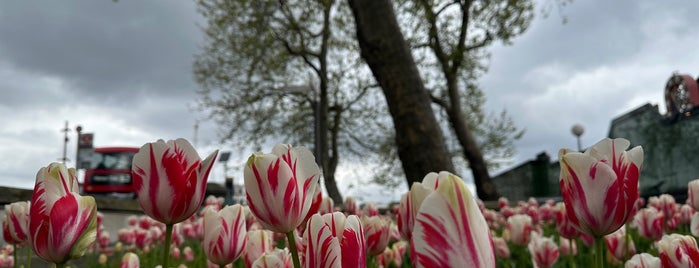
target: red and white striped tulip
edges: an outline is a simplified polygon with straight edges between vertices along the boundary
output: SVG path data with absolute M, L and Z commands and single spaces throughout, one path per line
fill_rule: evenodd
M 197 152 L 187 140 L 181 139 L 165 141 L 161 140 L 143 145 L 133 158 L 132 169 L 133 184 L 138 197 L 139 203 L 145 214 L 162 223 L 171 224 L 182 222 L 199 210 L 204 199 L 208 177 L 218 152 L 217 149 L 202 161 Z
M 655 241 L 661 239 L 664 233 L 664 217 L 663 213 L 659 211 L 654 207 L 648 207 L 642 209 L 638 211 L 634 217 L 634 221 L 633 222 L 638 231 L 639 236 Z
M 223 265 L 234 262 L 242 253 L 247 241 L 247 234 L 244 215 L 244 210 L 241 205 L 237 204 L 232 206 L 226 206 L 219 211 L 211 209 L 207 210 L 204 216 L 204 239 L 202 243 L 203 250 L 209 260 L 216 264 Z
M 333 198 L 328 197 L 326 197 L 322 199 L 320 207 L 318 213 L 322 215 L 326 214 L 327 213 L 332 213 L 335 211 Z
M 253 263 L 252 268 L 289 268 L 293 267 L 292 262 L 292 257 L 287 249 L 278 249 L 278 248 L 270 252 L 264 254 Z
M 440 176 L 443 179 L 449 176 L 450 173 L 446 172 L 439 173 L 431 172 L 425 176 L 421 182 L 415 182 L 411 187 L 409 192 L 402 195 L 397 216 L 397 222 L 398 228 L 405 239 L 409 240 L 411 239 L 414 226 L 414 222 L 423 201 L 429 194 L 436 190 Z
M 36 176 L 36 183 L 33 193 L 30 210 L 29 234 L 34 252 L 44 260 L 54 263 L 66 263 L 69 259 L 81 257 L 90 245 L 96 240 L 97 223 L 96 218 L 97 213 L 95 199 L 90 196 L 79 196 L 78 181 L 74 169 L 69 169 L 58 163 L 54 163 L 40 169 Z
M 699 179 L 691 180 L 688 184 L 688 204 L 692 206 L 695 210 L 699 211 Z
M 390 236 L 390 221 L 385 219 L 380 216 L 373 216 L 369 217 L 362 217 L 361 219 L 365 237 L 367 254 L 371 256 L 375 256 L 381 254 L 385 250 L 388 245 Z
M 567 214 L 565 204 L 561 202 L 558 202 L 555 207 L 554 212 L 556 224 L 556 228 L 560 236 L 570 239 L 574 239 L 578 237 L 580 233 L 577 229 L 571 222 Z
M 123 255 L 122 260 L 121 258 L 120 268 L 139 268 L 140 264 L 140 261 L 138 255 L 132 252 L 127 252 L 127 253 Z
M 680 206 L 679 213 L 679 220 L 678 224 L 681 225 L 689 224 L 692 220 L 693 215 L 695 214 L 695 210 L 689 205 L 688 204 L 684 204 Z
M 319 183 L 320 171 L 311 152 L 304 147 L 294 147 L 284 144 L 280 144 L 275 146 L 270 154 L 256 153 L 250 156 L 244 169 L 245 188 L 247 201 L 250 209 L 263 227 L 276 232 L 285 233 L 291 232 L 301 224 L 309 213 Z
M 567 256 L 571 255 L 573 256 L 577 255 L 577 242 L 573 239 L 568 239 L 562 236 L 559 236 L 559 247 L 560 255 Z
M 612 254 L 614 258 L 621 261 L 626 260 L 627 256 L 635 255 L 636 249 L 633 240 L 629 239 L 627 245 L 626 234 L 626 224 L 620 228 L 620 229 L 609 235 L 605 236 L 605 240 L 607 248 Z
M 695 236 L 699 236 L 699 213 L 694 213 L 690 224 L 690 230 L 691 234 Z
M 493 239 L 495 254 L 498 258 L 506 259 L 510 258 L 511 253 L 505 239 L 501 237 L 493 236 L 492 239 Z
M 3 235 L 6 242 L 18 246 L 26 246 L 29 242 L 29 230 L 30 208 L 30 201 L 21 201 L 5 205 L 5 214 L 3 217 Z
M 582 153 L 566 149 L 559 150 L 559 158 L 561 166 L 560 179 L 561 192 L 570 219 L 579 230 L 596 237 L 600 237 L 614 232 L 628 221 L 639 194 L 638 189 L 638 180 L 643 161 L 643 149 L 639 146 L 627 151 L 630 143 L 627 139 L 613 139 L 605 138 Z
M 557 244 L 550 238 L 541 236 L 537 234 L 532 236 L 531 242 L 528 245 L 528 249 L 532 257 L 532 261 L 535 268 L 544 268 L 551 267 L 555 264 L 559 257 L 559 250 Z
M 412 238 L 412 254 L 414 267 L 495 267 L 495 257 L 492 238 L 488 225 L 480 211 L 477 203 L 460 177 L 446 172 L 444 176 L 440 173 L 440 179 L 436 190 L 428 195 L 422 203 L 416 218 Z
M 697 243 L 694 237 L 686 235 L 674 234 L 664 235 L 661 240 L 656 243 L 656 249 L 657 247 L 661 259 L 662 267 L 695 267 L 699 266 L 699 250 L 697 247 Z
M 625 268 L 661 268 L 661 262 L 660 258 L 654 256 L 648 253 L 639 253 L 641 254 L 636 254 L 631 257 L 625 264 Z
M 349 196 L 347 196 L 344 201 L 343 204 L 343 211 L 348 215 L 360 215 L 361 212 L 358 206 L 356 201 L 353 197 Z
M 508 218 L 507 223 L 507 229 L 509 237 L 509 241 L 516 245 L 523 246 L 528 245 L 531 239 L 532 230 L 533 226 L 531 216 L 524 214 L 519 214 Z
M 340 245 L 340 240 L 334 236 L 332 226 L 327 223 L 323 216 L 315 213 L 308 222 L 308 225 L 304 233 L 303 239 L 304 249 L 303 266 L 309 268 L 342 267 L 342 251 Z
M 247 240 L 246 245 L 243 252 L 243 257 L 246 267 L 251 267 L 252 265 L 259 257 L 268 252 L 271 252 L 274 248 L 274 242 L 272 239 L 273 234 L 271 231 L 267 230 L 260 229 L 260 230 L 247 231 Z
M 338 241 L 339 248 L 318 253 L 317 248 L 314 256 L 318 257 L 318 254 L 328 254 L 332 257 L 335 251 L 340 252 L 340 257 L 339 261 L 342 267 L 366 267 L 366 258 L 367 244 L 365 241 L 365 233 L 363 224 L 356 215 L 351 215 L 347 216 L 339 211 L 333 213 L 323 214 L 321 218 L 329 228 L 332 238 Z M 321 233 L 309 233 L 309 229 L 304 234 L 302 247 L 307 254 L 308 252 L 308 243 L 314 241 L 310 240 L 313 237 L 318 238 Z M 316 224 L 316 230 L 324 230 L 318 221 Z M 308 260 L 308 255 L 303 257 Z M 308 222 L 308 227 L 312 224 Z

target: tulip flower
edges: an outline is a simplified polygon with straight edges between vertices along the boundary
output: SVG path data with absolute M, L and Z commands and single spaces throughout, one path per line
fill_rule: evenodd
M 95 199 L 90 196 L 79 196 L 78 181 L 74 169 L 68 169 L 61 164 L 53 163 L 40 169 L 37 174 L 30 209 L 29 234 L 34 252 L 43 259 L 61 266 L 70 259 L 82 256 L 90 245 L 96 240 L 97 215 Z
M 29 244 L 29 237 L 30 201 L 21 201 L 5 205 L 5 214 L 3 217 L 3 235 L 6 242 L 18 246 L 23 246 Z
M 626 237 L 626 224 L 618 230 L 613 233 L 606 236 L 605 237 L 606 244 L 608 249 L 612 254 L 612 256 L 618 260 L 622 261 L 627 260 L 628 256 L 635 255 L 636 251 L 634 242 L 630 238 L 627 242 Z
M 335 209 L 334 207 L 334 203 L 333 199 L 329 197 L 322 198 L 321 205 L 318 212 L 322 215 L 328 213 L 333 213 Z
M 127 252 L 127 253 L 123 255 L 120 265 L 120 268 L 139 268 L 140 265 L 139 256 L 132 252 Z
M 342 267 L 342 253 L 340 249 L 340 241 L 333 235 L 333 231 L 331 226 L 327 224 L 323 217 L 318 214 L 314 214 L 309 221 L 303 238 L 305 251 L 304 256 L 304 267 L 310 268 L 321 267 Z
M 699 179 L 691 180 L 688 184 L 688 204 L 692 206 L 695 210 L 699 211 Z
M 288 145 L 280 144 L 275 146 L 271 154 L 254 153 L 248 160 L 244 172 L 246 195 L 250 210 L 257 218 L 262 226 L 273 231 L 283 233 L 289 233 L 299 226 L 309 213 L 318 185 L 320 171 L 311 152 L 303 147 L 292 147 Z
M 446 172 L 442 172 L 435 191 L 429 194 L 422 203 L 418 212 L 415 222 L 412 239 L 412 246 L 413 266 L 418 267 L 495 267 L 495 257 L 491 235 L 488 225 L 480 211 L 477 203 L 461 178 Z
M 601 237 L 617 230 L 632 216 L 630 213 L 638 197 L 638 179 L 643 161 L 643 150 L 639 145 L 628 151 L 625 151 L 631 143 L 625 139 L 612 139 L 606 138 L 591 147 L 584 153 L 575 152 L 568 149 L 563 149 L 558 153 L 561 166 L 560 181 L 561 192 L 570 219 L 579 230 L 595 237 Z
M 427 196 L 429 194 L 435 190 L 438 184 L 438 177 L 443 179 L 449 176 L 449 172 L 437 173 L 431 172 L 426 175 L 421 182 L 413 183 L 409 192 L 402 195 L 397 216 L 397 222 L 398 228 L 405 239 L 409 240 L 411 239 L 414 225 L 414 220 L 423 201 Z
M 509 248 L 505 239 L 501 237 L 494 236 L 492 237 L 494 245 L 495 255 L 499 258 L 507 259 L 510 258 L 510 253 L 511 255 Z
M 537 234 L 532 236 L 531 242 L 528 245 L 528 249 L 532 257 L 532 261 L 535 267 L 539 267 L 544 268 L 551 267 L 555 264 L 558 259 L 559 255 L 559 250 L 557 245 L 551 238 L 547 237 L 543 237 Z
M 263 227 L 273 231 L 286 234 L 294 261 L 294 266 L 299 267 L 300 265 L 293 232 L 307 217 L 316 198 L 317 201 L 317 189 L 319 185 L 320 170 L 311 152 L 304 147 L 294 147 L 284 144 L 278 144 L 273 149 L 271 154 L 256 153 L 250 156 L 244 169 L 244 176 L 247 201 L 252 212 Z M 313 206 L 317 210 L 320 206 L 319 201 L 317 206 Z
M 634 224 L 637 228 L 639 236 L 655 241 L 659 240 L 663 236 L 664 230 L 663 224 L 664 220 L 664 216 L 662 212 L 658 211 L 655 207 L 649 207 L 639 210 L 638 212 L 634 217 Z
M 382 253 L 384 251 L 388 244 L 390 236 L 390 222 L 380 216 L 372 216 L 370 217 L 363 217 L 361 218 L 366 244 L 367 254 L 371 256 L 375 256 Z
M 661 240 L 657 242 L 656 246 L 660 256 L 662 267 L 695 267 L 699 266 L 699 250 L 697 247 L 697 243 L 694 237 L 685 235 L 675 234 L 671 234 L 669 235 L 664 235 Z
M 625 264 L 625 268 L 661 268 L 661 262 L 660 258 L 659 258 L 647 253 L 642 253 L 632 256 Z
M 132 164 L 132 174 L 134 187 L 138 197 L 138 201 L 145 214 L 166 225 L 165 236 L 165 247 L 169 249 L 173 225 L 189 218 L 200 208 L 204 198 L 207 179 L 219 150 L 212 153 L 202 161 L 197 152 L 187 140 L 180 138 L 166 142 L 162 140 L 144 144 L 134 156 Z M 168 252 L 167 250 L 163 252 L 163 266 L 167 268 Z
M 577 244 L 575 240 L 573 239 L 568 239 L 560 235 L 559 240 L 559 250 L 561 255 L 566 256 L 573 256 L 577 255 Z
M 508 218 L 507 223 L 507 228 L 509 236 L 509 240 L 515 245 L 524 246 L 529 244 L 531 238 L 532 228 L 532 220 L 530 216 L 525 214 L 519 214 Z
M 246 267 L 251 267 L 255 261 L 259 258 L 264 254 L 273 250 L 274 244 L 272 238 L 272 232 L 268 230 L 260 230 L 247 231 L 247 240 L 246 245 L 243 252 L 243 257 Z
M 303 238 L 303 246 L 305 254 L 305 267 L 316 267 L 308 265 L 322 263 L 316 260 L 333 257 L 337 251 L 340 256 L 336 261 L 343 267 L 366 267 L 366 253 L 367 249 L 365 239 L 365 234 L 363 225 L 359 218 L 355 215 L 346 216 L 340 212 L 323 214 L 314 224 L 313 230 L 309 229 L 312 225 L 310 221 Z M 329 249 L 318 247 L 318 242 L 320 238 L 324 239 L 325 226 L 324 228 L 319 220 L 322 219 L 330 231 L 330 238 L 326 239 L 336 240 L 338 242 L 326 242 L 322 245 L 328 245 L 337 246 L 337 248 Z M 313 261 L 308 258 L 315 258 Z
M 254 268 L 285 268 L 292 267 L 292 262 L 290 252 L 286 249 L 275 249 L 275 250 L 264 254 L 253 263 L 251 267 Z
M 580 234 L 579 232 L 571 222 L 567 215 L 565 204 L 561 202 L 558 202 L 555 207 L 554 212 L 556 224 L 556 228 L 558 232 L 561 236 L 569 239 L 573 239 L 577 238 Z
M 244 210 L 241 205 L 237 204 L 232 206 L 227 206 L 217 212 L 212 209 L 207 210 L 204 217 L 204 238 L 202 245 L 204 252 L 209 260 L 214 263 L 221 265 L 225 265 L 234 261 L 241 255 L 247 240 L 247 234 L 244 216 Z
M 166 142 L 162 140 L 152 143 L 147 143 L 143 145 L 133 159 L 132 169 L 133 183 L 138 196 L 139 203 L 145 214 L 167 225 L 181 222 L 188 218 L 200 208 L 204 198 L 207 180 L 217 154 L 217 149 L 202 161 L 196 151 L 186 139 L 177 139 Z
M 344 201 L 343 204 L 343 209 L 346 214 L 351 215 L 358 215 L 360 214 L 360 210 L 354 198 L 350 196 L 347 196 Z

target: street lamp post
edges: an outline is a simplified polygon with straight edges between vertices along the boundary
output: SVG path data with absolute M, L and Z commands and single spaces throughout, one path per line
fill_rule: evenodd
M 312 85 L 308 84 L 309 85 L 304 85 L 286 86 L 281 89 L 286 93 L 305 95 L 309 92 L 312 94 L 308 100 L 313 110 L 314 131 L 313 135 L 314 143 L 314 154 L 318 165 L 322 170 L 323 166 L 324 154 L 322 154 L 322 147 L 321 140 L 320 136 L 322 132 L 321 125 L 321 111 L 318 98 L 316 93 Z
M 579 124 L 574 124 L 571 130 L 571 131 L 573 134 L 577 139 L 577 143 L 578 151 L 581 152 L 582 152 L 581 138 L 580 138 L 584 132 L 584 128 L 583 126 Z

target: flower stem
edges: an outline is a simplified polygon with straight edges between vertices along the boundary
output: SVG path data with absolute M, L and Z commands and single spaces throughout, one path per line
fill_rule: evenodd
M 603 236 L 599 237 L 596 237 L 595 240 L 596 253 L 595 251 L 596 266 L 594 267 L 600 268 L 604 268 L 605 266 L 605 261 L 606 245 L 605 240 Z
M 168 263 L 170 251 L 171 235 L 172 237 L 173 224 L 166 224 L 165 249 L 164 247 L 163 258 L 163 268 L 169 268 Z
M 32 252 L 32 251 L 31 247 L 27 246 L 26 245 L 27 253 L 27 268 L 31 268 Z M 16 258 L 15 260 L 15 264 L 17 262 Z
M 298 252 L 295 241 L 294 231 L 292 230 L 286 234 L 289 246 L 289 248 L 292 254 L 293 263 L 295 268 L 301 268 L 301 266 Z
M 576 238 L 572 238 L 568 240 L 569 244 L 569 250 L 567 258 L 568 260 L 569 267 L 574 268 L 576 268 L 576 264 L 574 258 L 574 254 L 575 256 L 573 249 L 575 248 L 573 247 L 575 244 L 576 248 L 577 246 Z
M 66 267 L 66 264 L 64 263 L 55 263 L 55 268 L 62 268 Z

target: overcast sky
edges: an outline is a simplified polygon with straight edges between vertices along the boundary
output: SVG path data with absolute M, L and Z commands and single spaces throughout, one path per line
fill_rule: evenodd
M 193 81 L 191 69 L 193 57 L 203 40 L 199 26 L 204 22 L 191 1 L 39 1 L 3 1 L 0 7 L 0 114 L 0 185 L 33 188 L 36 170 L 62 157 L 64 123 L 69 120 L 68 158 L 75 159 L 75 128 L 79 123 L 86 132 L 95 132 L 95 146 L 137 146 L 159 139 L 187 138 L 195 144 L 202 156 L 219 147 L 215 126 L 211 122 L 201 121 L 196 141 L 194 124 L 206 115 L 194 112 L 197 84 Z M 560 147 L 577 147 L 570 127 L 577 123 L 584 125 L 583 146 L 588 146 L 607 135 L 611 119 L 646 103 L 658 104 L 664 112 L 663 87 L 673 71 L 699 76 L 699 54 L 695 53 L 699 38 L 695 13 L 699 8 L 699 1 L 575 1 L 560 11 L 553 9 L 548 18 L 537 17 L 528 31 L 510 46 L 495 45 L 492 49 L 490 70 L 481 80 L 490 111 L 498 112 L 505 108 L 519 126 L 526 128 L 527 132 L 517 144 L 518 153 L 510 165 L 516 165 L 544 151 L 554 158 Z M 340 188 L 346 195 L 366 195 L 374 189 L 358 186 L 347 189 L 353 175 L 340 177 Z M 223 172 L 219 164 L 210 181 L 223 182 Z M 252 152 L 241 152 L 230 164 L 238 165 Z M 562 16 L 567 16 L 568 23 L 562 24 Z M 238 171 L 233 176 L 241 178 L 243 173 Z

